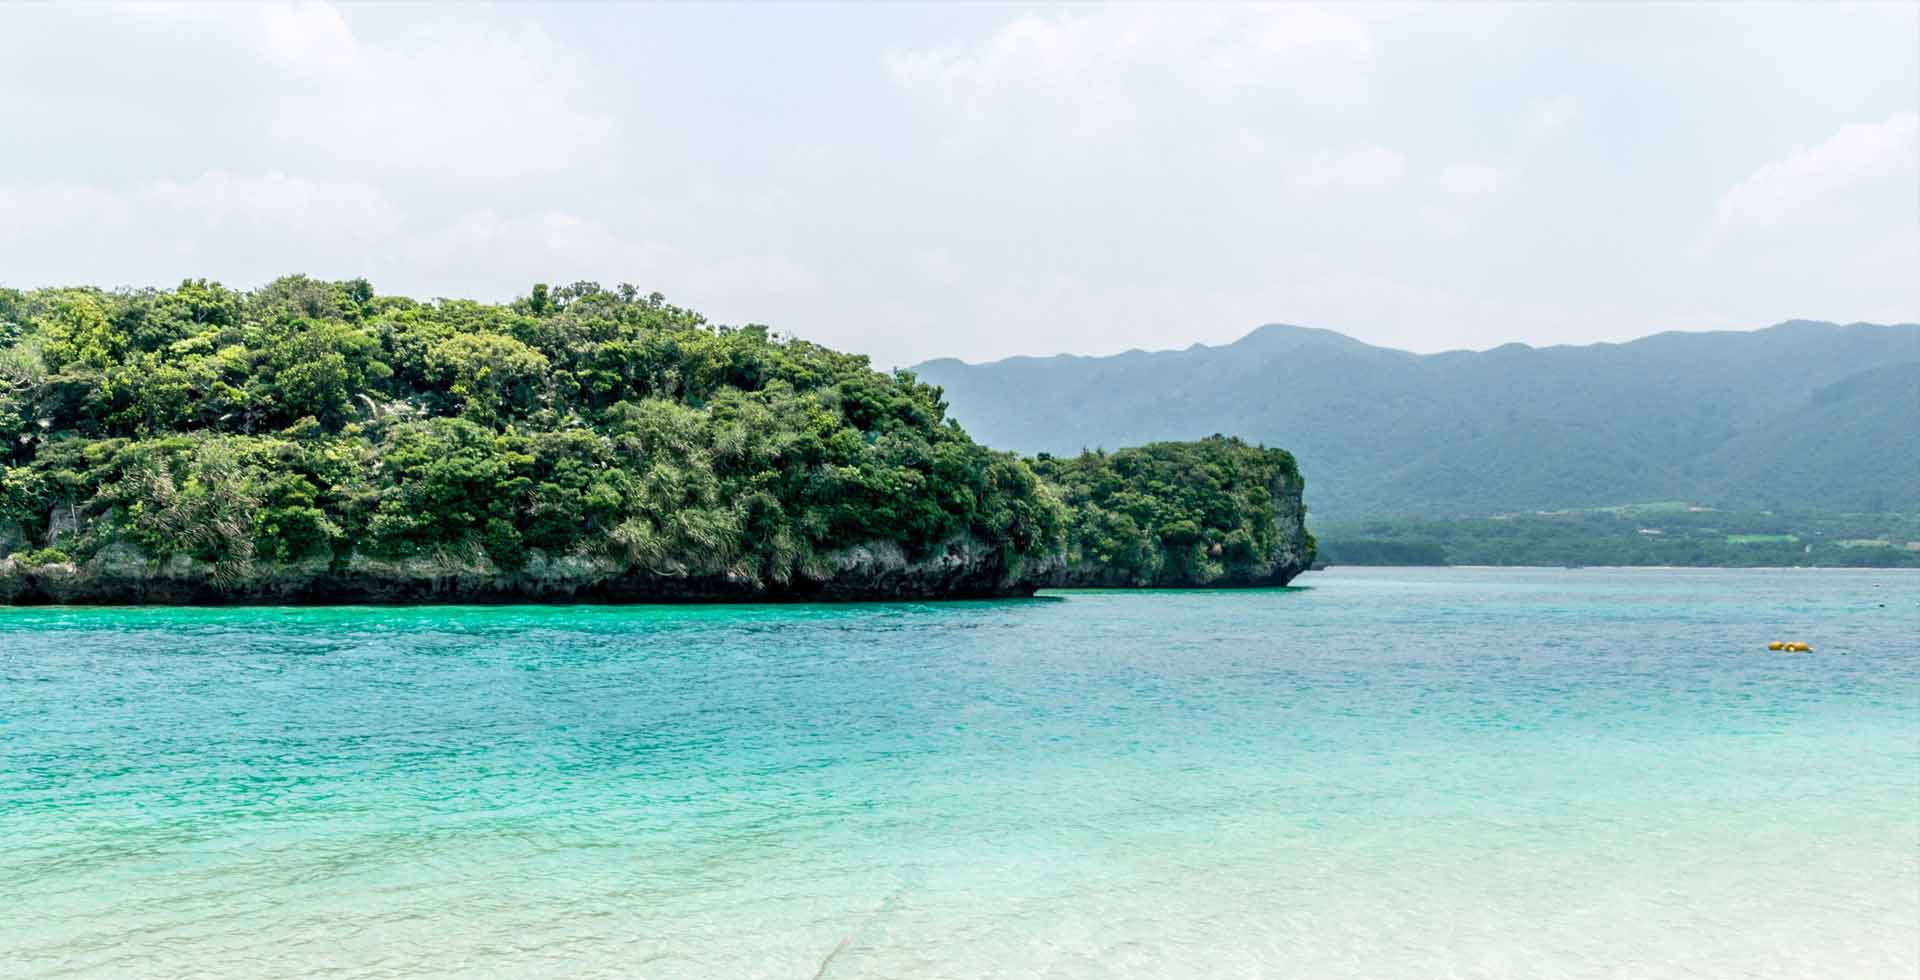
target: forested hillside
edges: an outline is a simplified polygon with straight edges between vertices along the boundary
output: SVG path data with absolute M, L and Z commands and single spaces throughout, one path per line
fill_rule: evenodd
M 1716 510 L 1673 503 L 1519 514 L 1497 517 L 1354 522 L 1326 530 L 1321 557 L 1336 565 L 1575 565 L 1733 567 L 1821 566 L 1826 567 L 1920 567 L 1920 514 L 1781 514 Z
M 1016 358 L 977 366 L 944 359 L 917 366 L 918 376 L 943 388 L 957 418 L 987 445 L 1028 452 L 1067 452 L 1224 432 L 1291 448 L 1315 479 L 1307 498 L 1317 526 L 1369 519 L 1490 515 L 1518 511 L 1679 500 L 1720 507 L 1838 512 L 1880 509 L 1920 512 L 1920 326 L 1795 322 L 1753 332 L 1669 333 L 1625 343 L 1539 349 L 1513 344 L 1487 351 L 1421 355 L 1375 347 L 1326 330 L 1267 326 L 1230 345 L 1101 357 Z
M 1300 498 L 1302 479 L 1295 459 L 1284 451 L 1256 449 L 1236 438 L 1217 435 L 1194 443 L 1158 443 L 1112 453 L 1090 452 L 1060 459 L 1044 455 L 1034 461 L 1035 468 L 1068 506 L 1066 570 L 1057 580 L 1063 584 L 1106 586 L 1256 585 L 1270 583 L 1284 568 L 1309 566 L 1315 558 L 1315 539 L 1305 531 Z
M 168 290 L 0 292 L 0 557 L 0 600 L 173 601 L 580 597 L 613 599 L 1000 595 L 1030 592 L 1062 568 L 1070 510 L 1025 460 L 978 445 L 946 415 L 938 390 L 906 373 L 873 372 L 865 359 L 752 327 L 724 327 L 630 287 L 540 287 L 509 305 L 378 296 L 368 284 L 289 277 L 247 294 L 199 280 Z M 1234 537 L 1247 515 L 1230 509 L 1190 540 L 1182 524 L 1193 502 L 1136 486 L 1156 547 L 1188 548 Z M 1222 446 L 1197 451 L 1221 456 L 1283 452 Z

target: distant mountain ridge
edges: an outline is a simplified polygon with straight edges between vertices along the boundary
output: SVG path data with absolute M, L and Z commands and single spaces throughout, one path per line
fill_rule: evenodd
M 1002 450 L 1061 453 L 1223 433 L 1290 449 L 1301 462 L 1315 524 L 1386 517 L 1446 517 L 1669 500 L 1751 508 L 1920 510 L 1920 325 L 1840 324 L 1798 320 L 1755 331 L 1658 334 L 1623 343 L 1535 348 L 1523 344 L 1425 355 L 1371 345 L 1333 331 L 1271 323 L 1228 345 L 1103 356 L 1019 357 L 978 365 L 942 358 L 913 368 L 923 380 L 942 386 L 953 413 L 976 439 Z

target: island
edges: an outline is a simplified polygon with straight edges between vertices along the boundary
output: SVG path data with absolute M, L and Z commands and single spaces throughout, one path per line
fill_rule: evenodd
M 379 296 L 365 280 L 333 282 L 292 275 L 247 293 L 195 279 L 168 290 L 0 289 L 0 603 L 18 604 L 772 601 L 1015 597 L 1054 587 L 1235 587 L 1283 585 L 1312 564 L 1316 545 L 1303 524 L 1302 478 L 1292 454 L 1226 436 L 1031 460 L 976 444 L 948 414 L 939 387 L 761 326 L 726 327 L 631 286 L 539 286 L 508 304 Z

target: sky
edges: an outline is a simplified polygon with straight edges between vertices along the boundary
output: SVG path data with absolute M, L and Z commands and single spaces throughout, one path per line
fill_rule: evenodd
M 375 6 L 299 3 L 264 6 L 4 6 L 0 15 L 0 286 L 166 286 L 198 276 L 249 289 L 284 274 L 370 279 L 381 293 L 507 300 L 538 282 L 630 282 L 724 323 L 754 323 L 873 357 L 877 365 L 1225 343 L 1269 321 L 1330 328 L 1378 344 L 1421 351 L 1621 340 L 1665 330 L 1751 329 L 1788 319 L 1920 321 L 1920 4 L 1267 6 L 729 5 Z

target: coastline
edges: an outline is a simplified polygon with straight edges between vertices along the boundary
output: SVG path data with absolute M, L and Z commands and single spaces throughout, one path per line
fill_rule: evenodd
M 676 978 L 813 976 L 828 952 L 847 975 L 1426 976 L 1437 969 L 1515 975 L 1912 976 L 1916 813 L 1912 812 L 1914 576 L 1338 570 L 1292 592 L 1091 591 L 1025 601 L 883 605 L 0 610 L 0 643 L 16 683 L 0 686 L 16 777 L 0 785 L 0 895 L 16 913 L 0 937 L 10 976 L 586 975 Z M 1818 654 L 1771 656 L 1757 640 L 1788 634 L 1817 638 Z M 1884 580 L 1885 609 L 1860 599 Z
M 1321 571 L 1334 568 L 1345 569 L 1406 569 L 1521 570 L 1543 570 L 1575 572 L 1585 570 L 1710 571 L 1740 571 L 1795 570 L 1920 572 L 1920 567 L 1905 565 L 1664 565 L 1642 564 L 1583 564 L 1577 567 L 1549 564 L 1482 564 L 1406 565 L 1345 563 L 1312 570 Z
M 182 558 L 158 564 L 123 549 L 86 563 L 30 565 L 16 558 L 0 559 L 0 606 L 212 606 L 689 604 L 693 605 L 959 601 L 1028 598 L 1043 589 L 1181 589 L 1216 590 L 1283 587 L 1307 569 L 1299 551 L 1285 547 L 1258 565 L 1209 582 L 1132 580 L 1110 568 L 1068 561 L 1062 556 L 1009 564 L 997 554 L 958 541 L 936 554 L 911 561 L 894 543 L 876 542 L 834 554 L 825 577 L 796 576 L 785 582 L 691 574 L 678 569 L 646 569 L 602 558 L 533 556 L 521 570 L 502 569 L 481 555 L 442 556 L 405 562 L 379 561 L 356 556 L 335 563 L 322 559 L 290 564 L 254 564 L 237 571 Z

